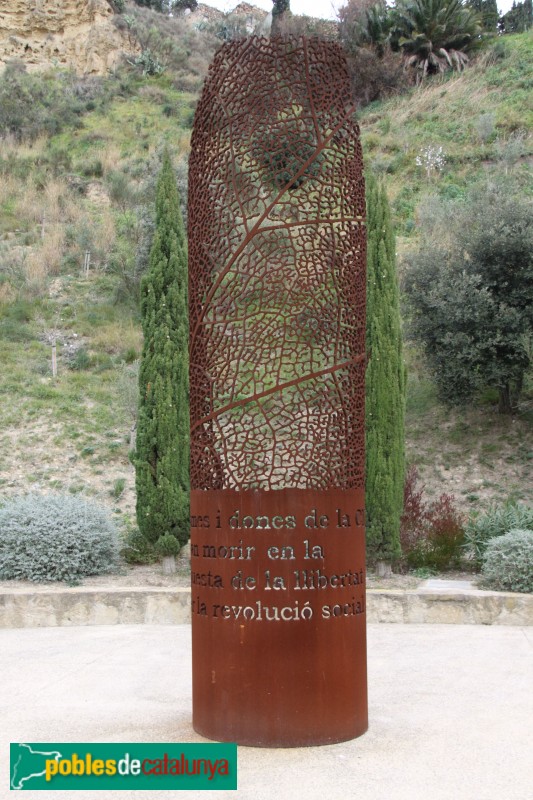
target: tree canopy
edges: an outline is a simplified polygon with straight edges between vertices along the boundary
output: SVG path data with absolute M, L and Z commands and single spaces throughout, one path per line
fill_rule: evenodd
M 533 202 L 515 193 L 504 181 L 473 190 L 465 202 L 456 202 L 434 208 L 423 229 L 420 247 L 407 256 L 405 289 L 411 316 L 411 335 L 421 343 L 441 398 L 451 406 L 474 401 L 484 389 L 498 389 L 500 411 L 508 414 L 516 408 L 526 372 L 532 364 L 533 308 Z
M 461 0 L 399 0 L 395 7 L 394 36 L 400 49 L 407 58 L 409 64 L 418 68 L 425 74 L 439 73 L 448 68 L 462 69 L 468 61 L 468 53 L 478 47 L 481 41 L 480 36 L 482 27 L 480 17 L 474 10 L 463 5 Z
M 273 0 L 271 35 L 276 36 L 283 33 L 283 23 L 290 13 L 290 0 Z
M 431 75 L 450 69 L 462 69 L 469 60 L 469 54 L 482 43 L 483 15 L 472 4 L 468 5 L 459 0 L 397 0 L 394 6 L 390 6 L 383 0 L 350 0 L 340 11 L 341 37 L 348 51 L 352 52 L 358 48 L 372 48 L 382 59 L 389 49 L 402 54 L 410 67 L 416 68 L 418 75 Z M 495 0 L 473 0 L 473 3 L 486 4 L 495 4 Z M 497 22 L 493 19 L 493 31 Z
M 501 33 L 521 33 L 530 29 L 533 25 L 533 4 L 532 0 L 524 0 L 518 3 L 514 0 L 512 7 L 507 13 L 501 16 L 498 22 L 498 26 Z

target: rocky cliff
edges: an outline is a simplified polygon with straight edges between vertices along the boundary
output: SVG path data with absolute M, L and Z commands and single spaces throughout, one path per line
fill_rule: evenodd
M 122 32 L 113 25 L 113 11 L 108 0 L 8 0 L 0 10 L 0 69 L 11 59 L 19 59 L 32 71 L 52 66 L 71 67 L 81 74 L 105 74 L 120 58 L 123 51 L 131 52 L 134 48 Z

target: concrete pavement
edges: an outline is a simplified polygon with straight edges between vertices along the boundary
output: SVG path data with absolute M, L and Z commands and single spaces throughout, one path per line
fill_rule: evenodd
M 533 629 L 525 627 L 456 625 L 369 625 L 369 679 L 370 727 L 368 733 L 355 741 L 325 747 L 283 750 L 239 748 L 238 792 L 179 792 L 177 797 L 220 798 L 236 797 L 240 800 L 340 800 L 345 797 L 363 800 L 529 800 L 533 795 Z M 0 751 L 0 797 L 9 798 L 8 742 L 203 742 L 191 727 L 190 627 L 186 625 L 127 625 L 59 628 L 9 629 L 0 631 L 0 697 L 2 744 Z M 105 792 L 119 800 L 161 798 L 163 792 Z M 102 797 L 102 793 L 79 791 L 69 793 L 77 800 Z M 57 797 L 57 792 L 41 791 L 34 795 L 40 800 Z

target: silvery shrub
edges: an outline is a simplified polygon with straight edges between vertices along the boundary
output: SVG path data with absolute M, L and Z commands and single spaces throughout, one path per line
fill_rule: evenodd
M 492 589 L 528 593 L 533 592 L 533 530 L 513 529 L 506 534 L 493 539 L 488 544 L 483 559 L 483 584 Z
M 81 577 L 112 572 L 116 570 L 119 560 L 119 542 L 116 526 L 105 509 L 74 496 L 57 494 L 39 495 L 31 494 L 7 500 L 0 510 L 0 579 L 28 580 L 37 582 L 54 581 L 77 582 Z

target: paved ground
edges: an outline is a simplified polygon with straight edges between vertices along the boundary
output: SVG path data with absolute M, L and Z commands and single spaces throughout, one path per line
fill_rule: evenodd
M 530 800 L 533 795 L 533 628 L 444 625 L 369 625 L 369 675 L 370 729 L 363 738 L 329 747 L 283 750 L 239 749 L 239 790 L 235 792 L 178 792 L 175 797 L 234 798 L 241 800 L 478 800 Z M 0 630 L 0 713 L 2 740 L 0 751 L 0 798 L 15 796 L 9 791 L 8 742 L 89 742 L 94 741 L 141 742 L 202 741 L 191 728 L 190 626 L 150 626 L 146 625 Z M 116 800 L 161 798 L 163 792 L 85 792 L 60 793 L 41 791 L 32 795 L 39 800 L 70 796 L 75 800 L 113 796 Z

